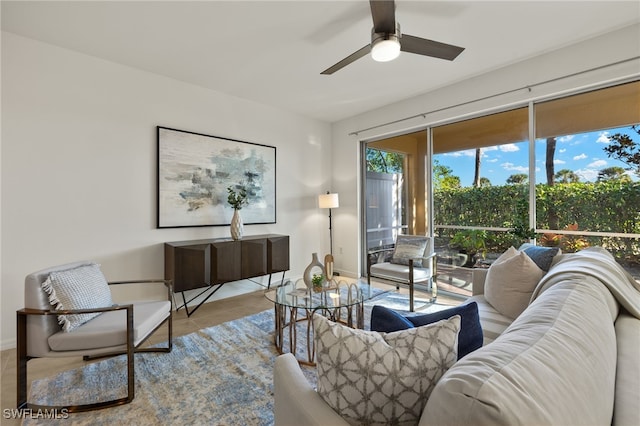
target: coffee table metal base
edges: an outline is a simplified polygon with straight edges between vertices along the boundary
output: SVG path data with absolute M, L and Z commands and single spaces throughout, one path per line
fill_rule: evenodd
M 275 333 L 274 340 L 277 351 L 281 354 L 289 352 L 295 356 L 299 363 L 304 365 L 315 366 L 315 346 L 313 336 L 313 325 L 311 319 L 314 314 L 323 315 L 333 321 L 342 323 L 353 328 L 364 329 L 364 300 L 347 307 L 335 308 L 320 307 L 316 308 L 308 308 L 294 307 L 275 303 Z M 299 332 L 303 333 L 301 337 L 306 343 L 302 354 L 297 352 Z

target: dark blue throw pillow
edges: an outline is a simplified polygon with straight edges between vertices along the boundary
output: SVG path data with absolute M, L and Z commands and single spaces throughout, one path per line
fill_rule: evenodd
M 373 331 L 384 332 L 392 332 L 425 325 L 433 323 L 457 315 L 461 315 L 461 325 L 458 340 L 458 359 L 462 358 L 466 355 L 481 347 L 483 343 L 483 336 L 476 301 L 466 304 L 428 314 L 422 314 L 406 316 L 385 307 L 376 305 L 372 308 L 370 329 Z
M 537 246 L 533 244 L 529 243 L 524 243 L 519 247 L 518 251 L 524 251 L 534 262 L 541 269 L 546 273 L 550 268 L 554 258 L 559 252 L 560 249 L 557 247 L 545 247 Z

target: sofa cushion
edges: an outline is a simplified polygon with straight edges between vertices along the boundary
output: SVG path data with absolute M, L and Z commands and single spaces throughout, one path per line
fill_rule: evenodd
M 519 247 L 518 251 L 524 251 L 536 264 L 539 268 L 545 272 L 548 272 L 553 263 L 555 257 L 562 254 L 560 248 L 556 247 L 545 247 L 537 246 L 533 244 L 529 243 L 524 243 Z
M 384 332 L 392 332 L 427 325 L 459 314 L 461 318 L 460 330 L 458 340 L 458 360 L 471 352 L 483 346 L 483 333 L 479 318 L 478 307 L 476 302 L 470 303 L 430 313 L 405 316 L 395 311 L 383 306 L 376 305 L 372 308 L 370 329 L 373 331 Z
M 68 310 L 98 308 L 109 307 L 113 304 L 109 287 L 105 278 L 97 264 L 93 263 L 71 269 L 51 272 L 48 277 L 42 284 L 42 288 L 48 296 L 51 304 L 55 310 Z M 64 331 L 68 332 L 99 315 L 99 313 L 63 315 L 58 315 L 58 321 Z
M 414 259 L 420 259 L 424 256 L 425 250 L 430 240 L 429 237 L 424 236 L 404 235 L 398 235 L 396 240 L 395 247 L 391 263 L 403 265 L 409 265 L 409 260 Z M 422 267 L 422 260 L 414 260 L 414 266 L 418 267 Z
M 371 275 L 381 278 L 408 283 L 410 270 L 409 266 L 385 262 L 386 263 L 378 263 L 371 266 L 370 271 Z M 414 268 L 413 273 L 414 283 L 426 281 L 432 278 L 431 268 Z
M 515 318 L 526 309 L 536 286 L 542 277 L 544 273 L 526 253 L 517 251 L 512 246 L 492 264 L 487 273 L 484 291 L 485 299 L 498 311 L 509 318 Z
M 103 313 L 69 332 L 61 331 L 49 337 L 48 342 L 52 351 L 78 351 L 126 345 L 126 309 Z M 141 301 L 133 304 L 134 319 L 133 326 L 134 345 L 138 345 L 170 315 L 171 302 L 165 301 Z
M 502 334 L 507 327 L 513 322 L 513 319 L 506 316 L 497 311 L 494 307 L 487 302 L 483 294 L 482 294 L 469 297 L 465 303 L 469 303 L 473 302 L 477 303 L 479 316 L 483 337 L 483 346 L 489 344 Z
M 460 315 L 429 325 L 391 333 L 382 333 L 352 329 L 340 324 L 332 322 L 320 315 L 314 315 L 313 319 L 318 383 L 317 391 L 326 402 L 347 421 L 352 424 L 384 425 L 389 424 L 415 424 L 419 419 L 431 391 L 442 375 L 457 361 L 457 339 L 460 326 Z
M 611 304 L 616 305 L 613 296 L 605 287 L 592 278 L 575 274 L 540 295 L 494 342 L 472 353 L 457 363 L 443 376 L 430 396 L 421 419 L 420 425 L 512 425 L 516 424 L 553 425 L 611 424 L 616 381 L 616 337 L 613 325 Z

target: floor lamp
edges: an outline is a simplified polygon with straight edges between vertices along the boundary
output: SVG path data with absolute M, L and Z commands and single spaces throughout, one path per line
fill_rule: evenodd
M 339 198 L 337 193 L 330 193 L 328 190 L 327 193 L 319 195 L 318 202 L 319 208 L 325 209 L 329 209 L 329 223 L 330 245 L 330 254 L 333 255 L 332 238 L 332 222 L 331 209 L 339 207 Z

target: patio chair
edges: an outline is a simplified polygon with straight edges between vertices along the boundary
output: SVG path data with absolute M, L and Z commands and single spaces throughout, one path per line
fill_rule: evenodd
M 400 284 L 408 285 L 410 298 L 409 299 L 410 311 L 414 312 L 414 284 L 427 284 L 431 292 L 431 303 L 435 302 L 437 295 L 437 286 L 435 278 L 437 273 L 436 254 L 434 250 L 434 241 L 433 237 L 409 235 L 398 235 L 394 247 L 371 251 L 367 256 L 367 277 L 369 285 L 371 284 L 371 276 L 396 283 L 396 288 L 399 289 Z M 393 252 L 390 259 L 388 255 Z
M 92 262 L 82 261 L 49 268 L 27 275 L 25 279 L 25 308 L 17 311 L 17 409 L 46 410 L 65 409 L 69 412 L 87 411 L 130 403 L 135 396 L 134 367 L 134 352 L 170 352 L 172 348 L 172 323 L 171 282 L 166 280 L 147 280 L 125 281 L 107 283 L 98 265 Z M 54 406 L 33 404 L 27 401 L 27 363 L 32 358 L 82 356 L 85 360 L 122 354 L 127 354 L 127 395 L 121 398 L 79 405 Z M 125 304 L 112 304 L 110 284 L 160 283 L 167 287 L 167 298 L 159 301 L 148 301 Z M 168 341 L 166 346 L 150 348 L 139 347 L 165 322 L 168 328 Z

